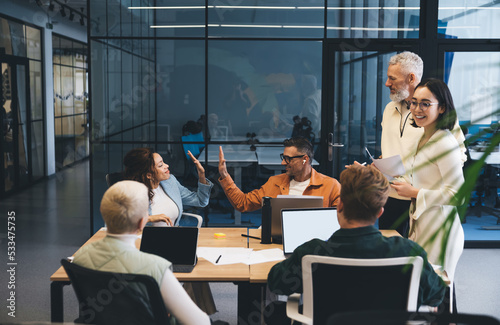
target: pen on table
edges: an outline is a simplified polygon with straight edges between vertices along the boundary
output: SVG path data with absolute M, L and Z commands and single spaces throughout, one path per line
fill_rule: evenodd
M 215 263 L 217 264 L 222 256 L 223 255 L 219 255 L 219 256 L 216 261 Z
M 257 237 L 244 234 L 241 234 L 242 237 L 246 237 L 260 240 L 262 238 Z

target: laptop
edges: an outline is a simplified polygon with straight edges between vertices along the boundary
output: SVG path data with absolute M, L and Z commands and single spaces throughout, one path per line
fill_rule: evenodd
M 196 255 L 198 239 L 199 228 L 195 227 L 145 227 L 143 231 L 140 250 L 144 252 L 154 254 L 163 257 L 172 263 L 173 272 L 188 273 L 192 271 L 197 262 L 197 255 Z
M 280 195 L 277 197 L 271 199 L 271 206 L 272 210 L 271 219 L 271 235 L 273 243 L 282 244 L 282 235 L 281 212 L 282 209 L 289 209 L 312 208 L 319 208 L 323 207 L 323 197 L 319 196 L 296 195 Z
M 315 208 L 311 209 L 285 209 L 281 210 L 283 242 L 283 250 L 285 257 L 290 256 L 297 247 L 310 240 L 316 238 L 327 241 L 340 227 L 338 221 L 336 208 Z

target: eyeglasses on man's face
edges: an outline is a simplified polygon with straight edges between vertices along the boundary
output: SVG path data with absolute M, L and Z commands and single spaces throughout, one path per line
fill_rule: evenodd
M 284 159 L 285 163 L 289 164 L 290 163 L 292 159 L 297 158 L 301 158 L 307 155 L 290 156 L 287 156 L 283 154 L 280 154 L 280 157 L 283 162 Z
M 414 109 L 413 110 L 417 108 L 417 106 L 420 107 L 421 110 L 424 111 L 428 110 L 432 105 L 439 105 L 439 103 L 435 102 L 420 102 L 420 103 L 414 100 L 410 101 L 410 109 Z

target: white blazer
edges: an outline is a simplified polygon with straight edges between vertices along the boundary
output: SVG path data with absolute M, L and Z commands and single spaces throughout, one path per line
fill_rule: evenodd
M 438 130 L 419 151 L 415 148 L 415 154 L 410 164 L 408 175 L 411 184 L 416 188 L 420 189 L 417 197 L 410 207 L 410 229 L 409 238 L 422 246 L 428 254 L 429 261 L 433 264 L 442 265 L 451 280 L 453 280 L 456 266 L 463 250 L 464 242 L 464 234 L 456 207 L 462 202 L 454 202 L 457 192 L 464 182 L 462 169 L 461 150 L 454 136 L 447 130 Z M 429 243 L 429 239 L 437 234 L 436 238 Z M 443 253 L 444 241 L 446 241 L 446 248 Z M 440 255 L 444 253 L 444 263 Z M 449 232 L 449 238 L 445 238 Z

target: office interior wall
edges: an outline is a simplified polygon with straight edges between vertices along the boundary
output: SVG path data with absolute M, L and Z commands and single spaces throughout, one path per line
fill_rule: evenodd
M 55 150 L 56 166 L 58 170 L 77 162 L 89 157 L 89 132 L 88 115 L 89 111 L 88 98 L 88 62 L 87 45 L 53 33 L 52 36 L 53 60 L 54 109 Z
M 419 22 L 414 16 L 415 9 L 405 10 L 405 15 L 392 15 L 391 21 L 382 19 L 374 24 L 363 10 L 346 10 L 334 1 L 294 1 L 286 6 L 271 6 L 272 1 L 264 1 L 257 10 L 245 1 L 233 6 L 221 6 L 217 1 L 210 1 L 205 17 L 204 1 L 196 1 L 176 8 L 173 2 L 158 1 L 157 6 L 165 5 L 168 9 L 146 10 L 129 8 L 119 1 L 96 1 L 90 1 L 90 12 L 100 23 L 90 29 L 92 60 L 92 101 L 94 109 L 92 119 L 93 133 L 100 135 L 92 139 L 94 180 L 93 195 L 97 203 L 106 188 L 104 177 L 106 173 L 122 170 L 121 160 L 127 151 L 136 146 L 153 146 L 160 153 L 178 178 L 184 180 L 188 166 L 181 143 L 188 121 L 199 124 L 203 137 L 194 144 L 203 147 L 210 143 L 224 143 L 247 144 L 253 132 L 257 139 L 279 145 L 292 134 L 295 125 L 294 117 L 307 118 L 310 128 L 309 135 L 318 148 L 321 142 L 323 74 L 323 40 L 329 30 L 325 30 L 325 5 L 330 6 L 328 10 L 337 13 L 328 26 L 346 28 L 352 31 L 341 36 L 347 38 L 369 35 L 355 30 L 381 24 L 389 29 Z M 251 164 L 243 167 L 242 188 L 246 191 L 258 187 L 275 171 Z M 145 79 L 154 79 L 154 106 L 142 102 L 137 106 L 137 94 L 145 90 Z M 146 130 L 140 136 L 132 114 L 124 113 L 123 109 L 145 117 L 144 108 L 150 106 L 149 115 L 155 119 L 144 120 Z M 153 62 L 147 65 L 146 75 L 135 62 L 142 62 L 146 50 L 153 50 L 148 56 Z M 130 75 L 142 76 L 141 84 L 135 84 L 130 92 Z M 418 37 L 418 31 L 409 36 L 404 33 L 388 33 L 385 37 Z M 100 226 L 98 207 L 94 204 L 95 230 Z M 208 172 L 217 178 L 217 173 L 208 166 Z M 142 45 L 142 52 L 136 52 L 138 43 Z M 371 119 L 376 110 L 370 105 Z M 415 1 L 407 1 L 406 6 L 415 5 Z M 213 201 L 218 203 L 220 198 L 215 196 Z M 376 13 L 381 17 L 388 13 Z M 136 5 L 147 4 L 139 1 Z
M 47 10 L 47 6 L 41 7 L 37 6 L 35 2 L 27 0 L 16 1 L 12 0 L 2 1 L 0 9 L 0 13 L 8 17 L 30 24 L 40 27 L 42 30 L 42 44 L 41 48 L 43 60 L 42 65 L 44 69 L 39 69 L 42 76 L 41 83 L 43 94 L 43 110 L 44 114 L 43 118 L 45 125 L 44 129 L 38 128 L 37 133 L 45 132 L 45 170 L 42 171 L 45 177 L 56 173 L 54 131 L 54 123 L 53 104 L 54 100 L 52 88 L 53 81 L 52 68 L 52 33 L 54 32 L 66 35 L 68 37 L 86 43 L 87 39 L 86 26 L 82 26 L 76 21 L 69 21 L 68 17 L 62 17 L 58 11 L 51 12 Z M 52 28 L 47 28 L 48 22 L 52 23 Z
M 258 9 L 249 0 L 223 6 L 217 1 L 206 2 L 201 0 L 191 2 L 157 1 L 156 5 L 168 7 L 160 10 L 130 9 L 121 2 L 90 0 L 90 12 L 101 22 L 90 29 L 92 60 L 92 100 L 94 107 L 92 121 L 95 133 L 104 135 L 93 139 L 94 218 L 99 218 L 98 203 L 106 187 L 104 175 L 123 168 L 121 161 L 127 151 L 136 146 L 151 146 L 161 153 L 175 175 L 184 182 L 187 164 L 182 144 L 183 128 L 190 120 L 199 126 L 202 136 L 193 143 L 205 154 L 218 145 L 249 145 L 253 140 L 246 135 L 254 132 L 258 140 L 268 140 L 275 145 L 291 135 L 294 115 L 303 116 L 303 105 L 308 97 L 301 87 L 314 79 L 316 90 L 321 92 L 317 106 L 321 123 L 314 128 L 317 151 L 318 170 L 335 176 L 334 168 L 339 174 L 345 163 L 364 158 L 363 143 L 375 154 L 379 154 L 381 113 L 390 99 L 384 85 L 388 59 L 392 54 L 406 50 L 414 51 L 423 57 L 427 76 L 446 78 L 447 68 L 455 74 L 459 65 L 457 59 L 450 64 L 444 58 L 445 52 L 468 51 L 478 44 L 481 52 L 498 52 L 497 35 L 490 31 L 491 40 L 482 41 L 476 33 L 467 38 L 455 33 L 476 11 L 496 18 L 498 10 L 485 11 L 491 2 L 478 1 L 479 9 L 459 9 L 451 14 L 457 18 L 452 24 L 449 16 L 441 17 L 442 6 L 451 6 L 451 2 L 433 2 L 413 0 L 373 1 L 294 1 L 280 8 L 274 1 L 261 1 Z M 242 190 L 247 191 L 259 187 L 274 171 L 252 163 L 242 168 Z M 338 133 L 339 140 L 358 144 L 358 149 L 344 148 L 341 154 L 346 161 L 327 161 L 324 138 L 329 132 Z M 224 195 L 215 194 L 211 199 L 209 214 L 225 214 L 215 206 L 224 205 Z M 207 172 L 215 181 L 218 176 L 216 166 L 207 165 Z M 142 124 L 137 126 L 135 116 L 142 116 Z M 448 29 L 442 29 L 444 17 L 448 20 Z M 148 5 L 148 1 L 137 1 L 136 6 Z M 95 222 L 95 230 L 101 225 Z M 458 6 L 467 7 L 465 2 Z M 202 151 L 208 145 L 215 145 Z

